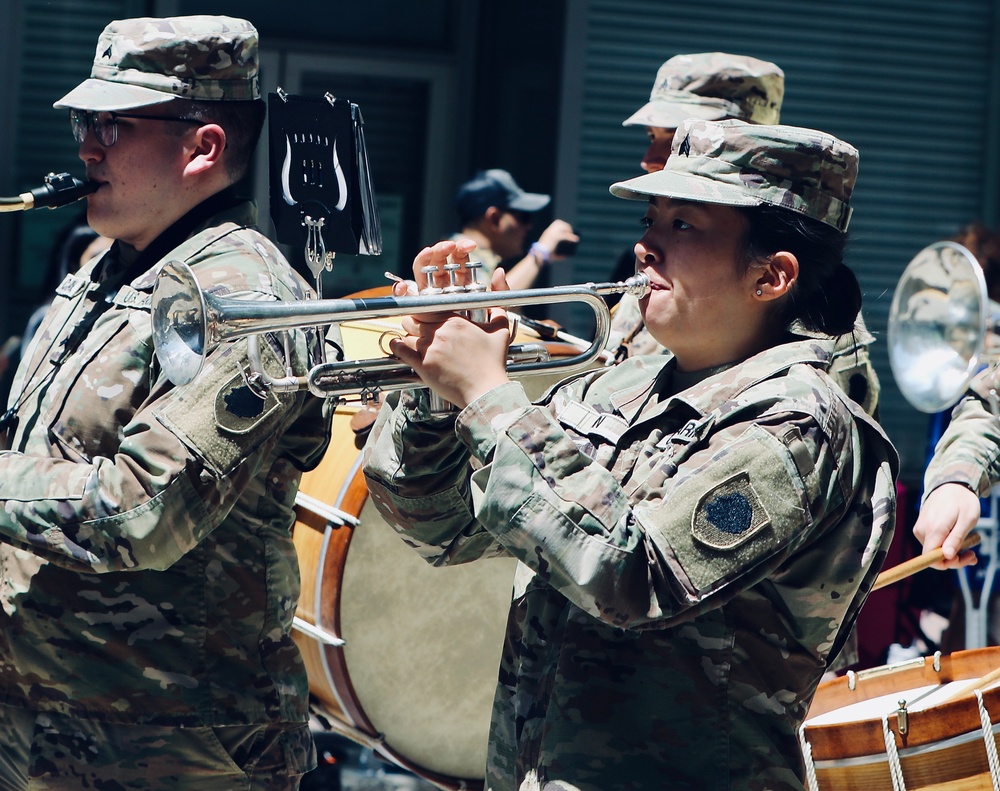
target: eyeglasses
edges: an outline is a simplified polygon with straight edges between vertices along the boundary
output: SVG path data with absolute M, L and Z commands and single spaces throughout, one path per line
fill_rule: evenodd
M 97 140 L 102 146 L 107 147 L 113 146 L 117 142 L 118 132 L 118 119 L 122 118 L 163 121 L 181 122 L 200 125 L 204 122 L 197 119 L 181 117 L 170 117 L 150 116 L 111 112 L 97 113 L 90 111 L 71 109 L 69 114 L 73 137 L 79 143 L 83 143 L 86 137 L 88 127 L 92 129 Z

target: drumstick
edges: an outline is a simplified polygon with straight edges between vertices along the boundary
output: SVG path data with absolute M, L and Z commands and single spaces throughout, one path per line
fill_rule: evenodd
M 1000 668 L 997 668 L 992 671 L 984 675 L 970 684 L 964 687 L 956 693 L 951 695 L 942 702 L 947 702 L 971 694 L 976 690 L 987 686 L 1000 678 Z
M 943 551 L 940 547 L 930 552 L 911 559 L 884 571 L 879 574 L 872 588 L 873 591 L 899 581 L 919 571 L 923 570 L 944 559 Z M 960 551 L 968 549 L 980 543 L 981 538 L 978 533 L 972 532 L 965 538 L 960 547 Z

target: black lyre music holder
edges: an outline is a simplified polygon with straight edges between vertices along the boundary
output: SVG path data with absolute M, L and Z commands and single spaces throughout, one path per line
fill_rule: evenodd
M 319 284 L 321 270 L 331 270 L 335 253 L 377 255 L 381 253 L 382 243 L 378 212 L 365 147 L 362 115 L 358 105 L 328 93 L 321 97 L 291 95 L 278 88 L 278 92 L 269 94 L 268 108 L 270 149 L 269 156 L 270 212 L 279 242 L 302 248 L 309 268 Z

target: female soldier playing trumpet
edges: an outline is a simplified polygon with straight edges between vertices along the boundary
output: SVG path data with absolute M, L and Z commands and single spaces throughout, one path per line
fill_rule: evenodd
M 409 317 L 391 349 L 435 392 L 462 409 L 455 418 L 430 417 L 425 390 L 390 395 L 367 446 L 365 471 L 374 502 L 410 545 L 435 565 L 449 565 L 507 553 L 520 561 L 496 691 L 486 776 L 489 789 L 802 789 L 796 733 L 823 672 L 839 650 L 879 570 L 893 530 L 895 454 L 883 432 L 827 375 L 836 336 L 851 330 L 862 301 L 857 281 L 842 260 L 857 162 L 857 150 L 828 134 L 791 127 L 691 120 L 680 126 L 666 169 L 613 185 L 614 195 L 647 202 L 635 258 L 653 285 L 641 304 L 646 326 L 672 354 L 638 358 L 561 383 L 536 405 L 506 375 L 507 318 L 497 309 L 484 327 L 447 313 Z M 413 267 L 419 285 L 423 266 L 468 259 L 469 248 L 447 241 L 421 251 Z

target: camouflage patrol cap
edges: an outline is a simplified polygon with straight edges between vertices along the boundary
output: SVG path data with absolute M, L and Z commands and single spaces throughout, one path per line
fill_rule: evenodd
M 644 200 L 651 196 L 663 196 L 690 201 L 747 207 L 768 204 L 785 208 L 813 218 L 842 231 L 847 229 L 851 213 L 849 203 L 857 175 L 858 151 L 852 146 L 826 133 L 800 127 L 757 125 L 734 120 L 710 121 L 689 118 L 678 128 L 664 169 L 614 184 L 609 188 L 613 195 L 627 199 Z
M 733 118 L 759 124 L 775 124 L 779 122 L 784 89 L 784 73 L 776 64 L 750 57 L 717 52 L 676 55 L 660 65 L 650 96 L 650 101 L 623 122 L 623 126 L 646 126 L 673 129 L 688 117 L 715 120 Z
M 258 75 L 258 36 L 255 27 L 245 20 L 222 16 L 199 15 L 167 18 L 138 18 L 114 21 L 105 28 L 99 39 L 91 76 L 52 106 L 97 111 L 119 111 L 166 102 L 176 98 L 204 101 L 240 101 L 260 98 Z

